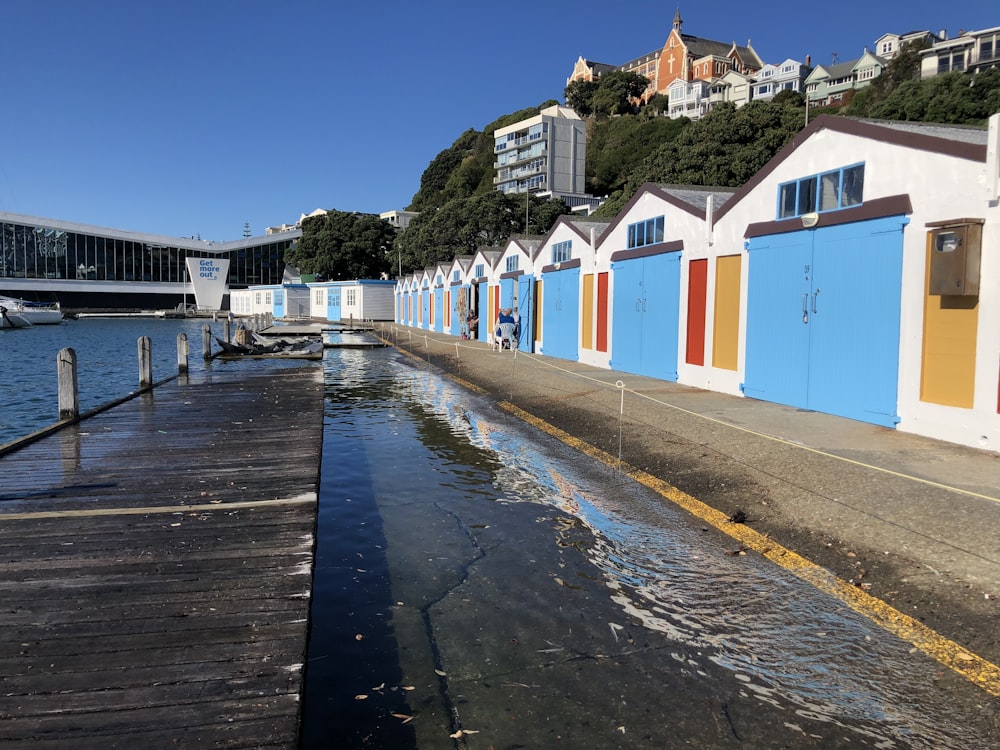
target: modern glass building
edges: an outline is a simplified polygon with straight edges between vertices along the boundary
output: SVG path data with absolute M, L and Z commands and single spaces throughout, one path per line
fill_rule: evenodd
M 65 309 L 169 309 L 181 304 L 192 291 L 186 277 L 186 257 L 229 259 L 228 287 L 234 289 L 256 285 L 281 283 L 284 271 L 284 252 L 301 237 L 301 229 L 226 242 L 170 237 L 97 227 L 50 219 L 0 212 L 0 293 L 32 300 L 58 300 Z

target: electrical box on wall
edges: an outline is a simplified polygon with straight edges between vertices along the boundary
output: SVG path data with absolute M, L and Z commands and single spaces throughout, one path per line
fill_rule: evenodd
M 982 223 L 978 221 L 967 221 L 936 225 L 931 231 L 931 253 L 929 273 L 929 294 L 934 295 L 957 295 L 966 296 L 979 294 Z

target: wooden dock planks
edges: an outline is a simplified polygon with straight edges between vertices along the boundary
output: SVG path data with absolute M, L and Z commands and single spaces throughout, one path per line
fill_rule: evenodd
M 321 370 L 313 366 L 169 384 L 0 459 L 0 746 L 44 748 L 222 747 L 289 748 L 297 745 L 311 584 L 322 433 L 323 389 Z

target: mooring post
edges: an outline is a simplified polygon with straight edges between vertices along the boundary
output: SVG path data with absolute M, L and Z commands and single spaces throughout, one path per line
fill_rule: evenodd
M 78 388 L 77 357 L 74 348 L 64 348 L 57 353 L 58 398 L 59 420 L 76 420 L 79 416 L 79 397 Z
M 177 355 L 178 373 L 183 374 L 188 372 L 189 343 L 185 332 L 180 332 L 177 337 Z
M 228 318 L 223 321 L 223 328 L 224 334 L 223 338 L 228 342 L 232 342 L 231 333 L 231 320 Z
M 151 350 L 151 339 L 147 336 L 141 336 L 137 340 L 139 371 L 139 384 L 140 390 L 145 390 L 152 387 L 153 380 Z
M 209 324 L 204 324 L 202 330 L 203 358 L 207 360 L 211 359 L 211 330 Z

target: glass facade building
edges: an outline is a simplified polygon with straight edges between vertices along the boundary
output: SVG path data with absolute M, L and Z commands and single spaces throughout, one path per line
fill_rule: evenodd
M 131 300 L 144 294 L 150 295 L 149 305 L 164 304 L 163 295 L 172 295 L 179 301 L 184 297 L 187 278 L 185 259 L 189 257 L 229 259 L 228 284 L 230 288 L 245 288 L 252 285 L 281 283 L 284 271 L 284 253 L 301 235 L 301 229 L 229 242 L 213 242 L 184 238 L 174 238 L 101 228 L 0 212 L 0 290 L 15 296 L 43 296 L 69 302 L 71 298 L 80 302 L 98 292 L 105 297 L 99 306 L 114 306 L 125 299 L 124 294 Z

